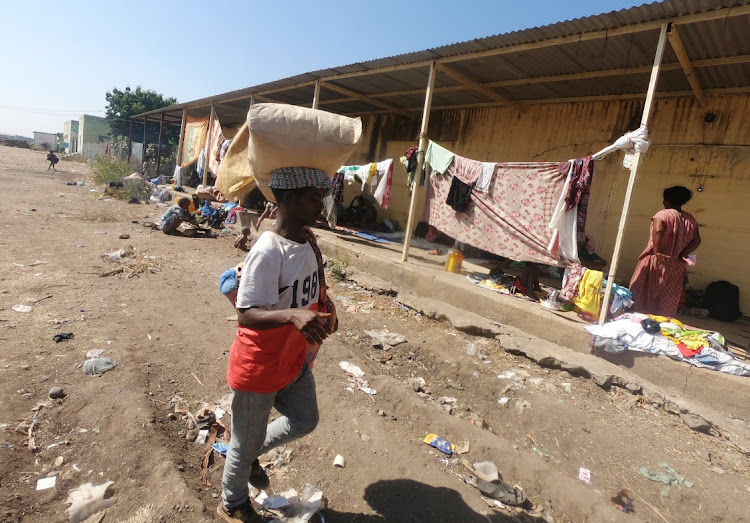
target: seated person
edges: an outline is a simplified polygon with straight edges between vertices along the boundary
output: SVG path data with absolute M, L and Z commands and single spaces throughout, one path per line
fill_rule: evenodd
M 185 197 L 181 197 L 177 199 L 177 204 L 170 207 L 161 218 L 160 223 L 160 229 L 166 234 L 175 234 L 179 235 L 178 227 L 185 221 L 195 224 L 195 220 L 188 210 L 191 201 Z

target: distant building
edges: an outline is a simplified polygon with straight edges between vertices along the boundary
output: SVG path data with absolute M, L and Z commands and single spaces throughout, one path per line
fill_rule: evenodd
M 106 118 L 89 115 L 82 115 L 79 120 L 78 133 L 78 150 L 82 152 L 84 144 L 105 144 L 110 141 L 110 129 Z
M 76 119 L 64 122 L 63 136 L 61 146 L 66 153 L 78 153 L 78 145 L 79 123 Z
M 52 133 L 40 132 L 34 131 L 34 139 L 32 148 L 36 150 L 56 151 L 58 147 L 57 140 L 57 133 Z

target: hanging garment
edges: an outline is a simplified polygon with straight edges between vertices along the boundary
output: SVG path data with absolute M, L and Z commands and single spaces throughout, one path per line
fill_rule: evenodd
M 466 184 L 473 185 L 479 178 L 482 172 L 482 163 L 477 161 L 465 158 L 455 155 L 454 160 L 454 176 Z
M 208 153 L 208 168 L 210 173 L 211 173 L 217 176 L 220 164 L 220 155 L 222 146 L 224 139 L 221 126 L 218 117 L 214 117 L 213 126 L 210 132 L 210 150 Z
M 332 193 L 325 196 L 323 200 L 324 208 L 323 215 L 331 229 L 335 229 L 337 224 L 337 216 L 335 200 L 334 196 Z
M 204 176 L 203 175 L 206 165 L 206 154 L 205 149 L 202 149 L 199 154 L 198 157 L 196 167 L 197 171 L 200 176 Z
M 603 275 L 602 271 L 587 270 L 580 282 L 579 287 L 578 296 L 573 299 L 573 302 L 582 310 L 594 316 L 598 316 L 601 309 L 601 294 Z
M 452 180 L 450 174 L 433 176 L 428 183 L 423 220 L 444 233 L 461 242 L 509 259 L 557 265 L 559 260 L 547 251 L 553 233 L 548 227 L 566 179 L 568 172 L 560 170 L 558 162 L 530 162 L 526 163 L 499 163 L 487 194 L 473 192 L 467 212 L 458 215 L 446 202 Z
M 332 181 L 332 194 L 334 198 L 334 203 L 339 205 L 343 202 L 344 180 L 344 173 L 338 172 L 333 175 Z
M 393 159 L 389 159 L 377 163 L 377 169 L 380 180 L 374 194 L 374 196 L 381 208 L 388 208 L 390 204 L 392 183 L 393 167 Z
M 475 190 L 485 193 L 489 190 L 490 184 L 496 168 L 498 163 L 490 162 L 482 162 L 482 168 L 481 173 L 477 181 L 475 186 Z
M 428 173 L 432 171 L 440 174 L 444 174 L 454 161 L 455 154 L 434 142 L 430 141 L 425 156 L 425 164 Z
M 178 164 L 175 168 L 173 175 L 173 181 L 174 187 L 181 187 L 181 183 L 182 171 L 181 167 Z
M 572 162 L 573 166 L 572 179 L 566 197 L 566 210 L 574 210 L 577 206 L 579 219 L 577 226 L 577 243 L 580 244 L 585 241 L 585 232 L 584 228 L 587 211 L 591 185 L 593 177 L 593 171 L 594 161 L 591 156 L 582 159 L 578 159 Z
M 465 212 L 469 206 L 472 189 L 470 185 L 462 181 L 455 175 L 452 180 L 448 195 L 445 203 L 457 212 Z
M 221 145 L 219 156 L 219 162 L 221 163 L 223 160 L 229 147 L 231 144 L 231 140 L 227 139 L 224 139 Z
M 568 174 L 565 184 L 561 193 L 552 218 L 548 226 L 552 231 L 552 237 L 548 246 L 548 250 L 553 256 L 561 258 L 577 263 L 579 262 L 578 251 L 577 225 L 578 217 L 578 209 L 574 207 L 570 209 L 566 209 L 566 196 L 572 183 L 573 165 L 573 161 L 559 165 L 562 171 L 568 165 Z
M 560 293 L 560 297 L 569 301 L 578 295 L 578 293 L 580 282 L 587 269 L 579 264 L 573 264 L 566 269 L 562 287 Z

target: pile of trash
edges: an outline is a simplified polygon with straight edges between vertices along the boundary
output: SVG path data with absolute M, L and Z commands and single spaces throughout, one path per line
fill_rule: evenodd
M 365 375 L 364 371 L 359 367 L 346 361 L 341 361 L 339 364 L 340 368 L 347 374 L 349 385 L 344 389 L 350 392 L 356 390 L 360 390 L 371 396 L 377 395 L 377 390 L 370 388 L 368 381 L 363 378 Z
M 274 517 L 273 522 L 302 523 L 310 520 L 314 514 L 326 507 L 327 501 L 321 490 L 317 490 L 311 485 L 307 483 L 299 495 L 296 489 L 291 488 L 275 496 L 269 496 L 265 491 L 253 496 L 263 515 L 270 515 Z
M 139 252 L 131 245 L 125 248 L 100 255 L 104 261 L 117 263 L 118 267 L 100 274 L 100 278 L 118 274 L 122 274 L 128 279 L 143 273 L 157 273 L 161 272 L 158 262 L 154 256 L 148 256 L 143 253 Z

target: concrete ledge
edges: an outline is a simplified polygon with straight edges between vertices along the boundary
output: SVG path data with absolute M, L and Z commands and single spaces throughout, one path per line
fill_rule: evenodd
M 615 383 L 636 391 L 639 387 L 653 400 L 669 406 L 677 413 L 688 412 L 697 414 L 709 421 L 716 431 L 739 446 L 744 452 L 750 452 L 750 430 L 746 421 L 750 419 L 750 379 L 698 368 L 663 357 L 656 357 L 638 353 L 607 355 L 606 359 L 591 355 L 589 351 L 591 336 L 583 328 L 585 324 L 575 317 L 548 311 L 535 303 L 478 287 L 468 282 L 465 276 L 444 271 L 441 262 L 415 249 L 408 263 L 400 262 L 400 245 L 374 244 L 358 238 L 341 236 L 329 231 L 319 231 L 319 245 L 326 256 L 350 262 L 352 278 L 366 288 L 392 293 L 404 304 L 430 317 L 451 322 L 458 329 L 475 334 L 497 337 L 508 350 L 519 352 L 543 365 L 557 367 L 595 379 L 606 386 Z

